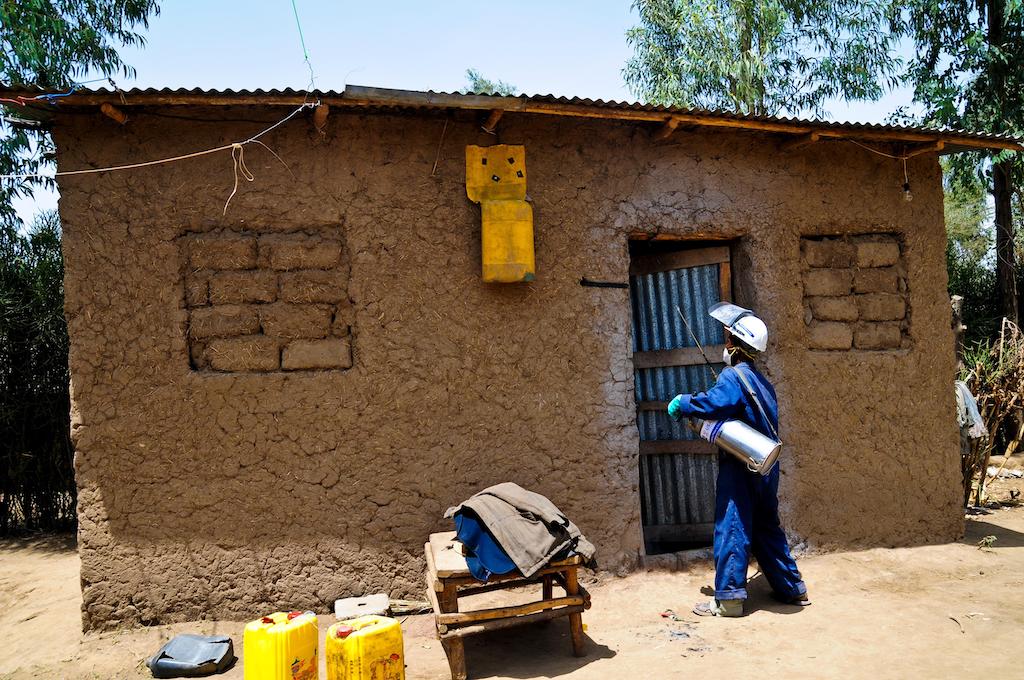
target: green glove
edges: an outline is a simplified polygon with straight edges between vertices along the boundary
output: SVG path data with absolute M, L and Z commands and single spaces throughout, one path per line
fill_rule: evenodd
M 681 406 L 683 395 L 677 395 L 669 404 L 667 408 L 668 415 L 674 420 L 677 421 L 681 420 L 683 416 Z

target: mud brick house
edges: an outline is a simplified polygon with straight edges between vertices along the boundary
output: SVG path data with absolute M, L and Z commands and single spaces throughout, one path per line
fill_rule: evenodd
M 722 332 L 705 314 L 710 303 L 727 298 L 758 310 L 772 331 L 763 364 L 780 397 L 784 516 L 795 540 L 815 547 L 892 546 L 956 539 L 963 531 L 939 154 L 980 147 L 1021 148 L 1013 139 L 957 131 L 801 121 L 548 97 L 495 97 L 351 88 L 327 94 L 253 143 L 231 150 L 300 106 L 306 97 L 293 91 L 77 91 L 48 113 L 62 172 L 122 165 L 225 147 L 216 153 L 128 170 L 59 176 L 65 257 L 85 627 L 94 628 L 215 616 L 245 618 L 279 607 L 324 609 L 336 597 L 384 590 L 396 596 L 421 592 L 424 537 L 446 527 L 442 511 L 487 485 L 508 480 L 543 493 L 565 510 L 598 547 L 601 566 L 616 572 L 709 543 L 716 460 L 705 443 L 666 419 L 663 405 L 677 392 L 704 389 L 712 379 L 674 310 L 678 305 L 713 358 L 721 355 Z M 535 281 L 515 285 L 481 282 L 481 207 L 467 198 L 467 146 L 522 146 L 534 233 Z

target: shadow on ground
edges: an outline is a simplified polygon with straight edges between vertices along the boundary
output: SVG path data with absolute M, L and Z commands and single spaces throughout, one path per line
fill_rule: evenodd
M 466 640 L 465 646 L 468 675 L 473 678 L 483 678 L 496 676 L 518 678 L 555 677 L 573 672 L 597 660 L 614 657 L 616 652 L 584 635 L 585 657 L 573 657 L 568 620 L 558 620 L 550 622 L 523 626 L 515 629 L 515 633 L 507 631 L 472 636 Z
M 969 545 L 977 546 L 982 539 L 988 536 L 995 536 L 996 540 L 988 547 L 995 549 L 1010 547 L 1024 547 L 1024 534 L 1009 528 L 997 525 L 981 519 L 968 519 L 965 524 L 965 536 L 960 542 Z
M 77 542 L 75 533 L 62 533 L 60 534 L 33 534 L 25 536 L 0 538 L 0 552 L 7 553 L 17 552 L 28 555 L 35 554 L 57 555 L 77 552 Z
M 771 588 L 767 581 L 761 572 L 758 572 L 748 579 L 747 588 L 748 599 L 745 601 L 744 608 L 745 615 L 749 615 L 759 612 L 764 612 L 787 615 L 799 613 L 806 608 L 802 606 L 785 604 L 773 598 Z M 705 586 L 700 589 L 701 593 L 709 598 L 714 598 L 714 588 L 710 586 Z M 699 601 L 695 600 L 694 605 Z

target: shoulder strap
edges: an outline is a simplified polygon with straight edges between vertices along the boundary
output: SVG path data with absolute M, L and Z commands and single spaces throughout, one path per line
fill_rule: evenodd
M 763 407 L 760 400 L 750 384 L 747 378 L 741 370 L 737 367 L 732 367 L 737 374 L 747 391 L 749 395 L 757 407 L 762 417 L 768 425 L 773 435 L 777 441 L 781 441 L 770 418 Z

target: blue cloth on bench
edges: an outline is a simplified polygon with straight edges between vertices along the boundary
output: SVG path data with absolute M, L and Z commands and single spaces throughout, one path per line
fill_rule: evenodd
M 463 508 L 454 515 L 457 539 L 467 548 L 466 562 L 472 575 L 478 580 L 486 582 L 492 574 L 500 575 L 512 572 L 517 568 L 515 564 L 487 530 L 472 511 Z

